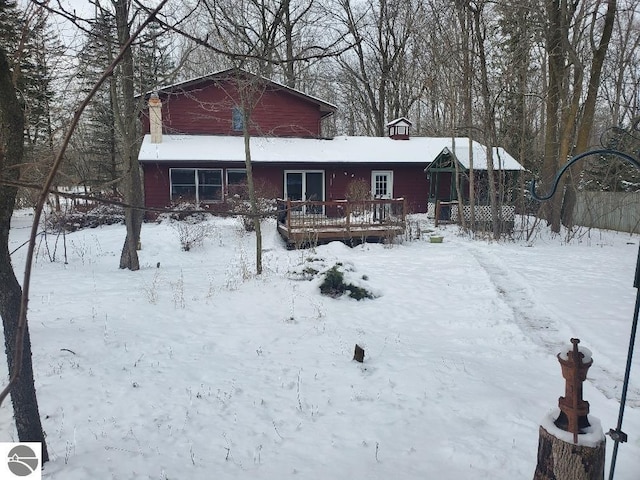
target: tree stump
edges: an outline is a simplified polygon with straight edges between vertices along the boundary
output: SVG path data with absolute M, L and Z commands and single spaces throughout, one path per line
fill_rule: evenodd
M 562 440 L 549 433 L 544 427 L 540 426 L 537 465 L 534 476 L 534 480 L 603 480 L 605 464 L 605 443 L 604 439 L 594 447 L 574 443 Z

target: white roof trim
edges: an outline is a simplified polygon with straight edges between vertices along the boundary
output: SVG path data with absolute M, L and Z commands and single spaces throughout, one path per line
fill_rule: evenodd
M 385 125 L 388 127 L 395 126 L 400 124 L 404 124 L 409 126 L 413 126 L 412 122 L 405 117 L 400 117 L 398 118 L 390 121 Z

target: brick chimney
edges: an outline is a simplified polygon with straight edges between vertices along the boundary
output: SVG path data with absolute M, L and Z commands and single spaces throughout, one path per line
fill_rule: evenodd
M 412 125 L 411 121 L 404 117 L 400 117 L 387 123 L 388 133 L 390 138 L 396 140 L 407 140 L 410 138 L 409 135 L 410 128 Z
M 162 143 L 162 103 L 157 93 L 154 92 L 150 97 L 148 101 L 151 143 L 156 144 Z

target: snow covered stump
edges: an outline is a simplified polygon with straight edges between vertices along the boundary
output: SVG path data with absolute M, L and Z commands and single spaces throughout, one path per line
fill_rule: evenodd
M 559 410 L 552 411 L 544 418 L 539 431 L 539 441 L 537 463 L 534 480 L 603 480 L 605 463 L 605 438 L 599 420 L 594 417 L 587 417 L 590 404 L 582 399 L 582 384 L 586 379 L 587 371 L 593 362 L 589 349 L 578 347 L 580 339 L 570 339 L 574 347 L 567 352 L 557 354 L 565 381 L 565 396 L 559 398 Z

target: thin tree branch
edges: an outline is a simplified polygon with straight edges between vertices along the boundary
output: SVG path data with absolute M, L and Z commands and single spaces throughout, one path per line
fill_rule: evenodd
M 14 359 L 14 368 L 7 385 L 0 393 L 0 406 L 6 398 L 19 377 L 22 367 L 23 347 L 26 328 L 29 293 L 32 266 L 38 228 L 43 209 L 57 173 L 62 163 L 67 147 L 84 110 L 92 98 L 107 78 L 113 74 L 113 70 L 123 57 L 126 51 L 145 28 L 156 16 L 169 0 L 162 0 L 155 9 L 150 12 L 148 16 L 141 24 L 121 49 L 118 55 L 108 67 L 81 104 L 75 112 L 69 128 L 41 191 L 35 208 L 25 266 L 20 312 L 16 329 L 16 345 Z

